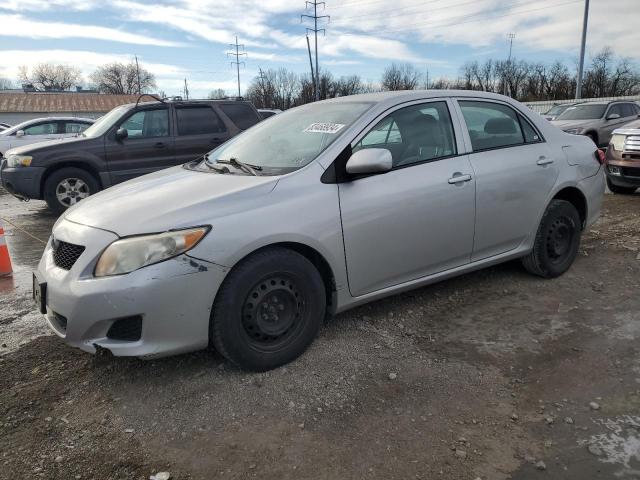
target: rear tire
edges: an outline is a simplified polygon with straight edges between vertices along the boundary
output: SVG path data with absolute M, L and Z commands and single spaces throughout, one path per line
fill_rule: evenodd
M 606 182 L 607 180 L 607 186 L 612 193 L 619 194 L 623 194 L 628 195 L 632 194 L 636 191 L 636 187 L 624 187 L 618 186 L 612 183 L 608 177 L 607 176 Z
M 575 259 L 579 248 L 581 233 L 581 220 L 578 212 L 574 205 L 564 200 L 552 200 L 542 218 L 536 235 L 532 251 L 522 259 L 523 265 L 528 272 L 544 278 L 552 278 L 557 277 L 567 271 Z
M 307 258 L 291 250 L 275 247 L 255 253 L 240 262 L 229 274 L 221 286 L 214 303 L 210 323 L 210 341 L 219 353 L 241 368 L 253 371 L 266 371 L 290 362 L 302 354 L 314 340 L 325 316 L 326 302 L 325 286 L 318 270 Z
M 74 167 L 67 167 L 56 171 L 49 175 L 45 182 L 43 196 L 49 207 L 53 211 L 58 214 L 62 214 L 68 208 L 74 205 L 83 199 L 98 192 L 100 189 L 99 183 L 93 175 L 85 170 Z

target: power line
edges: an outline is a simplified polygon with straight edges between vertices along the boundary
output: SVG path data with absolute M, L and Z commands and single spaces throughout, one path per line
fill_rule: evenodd
M 247 55 L 247 53 L 238 51 L 241 47 L 244 51 L 244 45 L 238 44 L 238 39 L 236 35 L 234 44 L 230 44 L 228 46 L 235 47 L 235 52 L 227 52 L 228 57 L 230 55 L 235 56 L 236 60 L 231 62 L 232 67 L 235 64 L 237 68 L 237 79 L 238 93 L 238 97 L 241 97 L 240 78 L 240 65 L 246 66 L 246 62 L 240 62 L 239 60 L 240 56 Z
M 318 21 L 325 18 L 330 20 L 329 15 L 323 15 L 319 16 L 317 12 L 317 8 L 320 4 L 324 8 L 326 5 L 324 1 L 320 2 L 316 0 L 311 1 L 307 0 L 305 3 L 305 11 L 309 6 L 313 6 L 313 15 L 301 14 L 301 23 L 304 18 L 314 19 L 314 28 L 307 27 L 305 30 L 314 32 L 315 38 L 315 76 L 316 74 L 315 83 L 315 98 L 317 102 L 320 98 L 319 85 L 318 47 L 318 32 L 320 31 L 326 34 L 326 30 L 323 28 L 318 30 Z

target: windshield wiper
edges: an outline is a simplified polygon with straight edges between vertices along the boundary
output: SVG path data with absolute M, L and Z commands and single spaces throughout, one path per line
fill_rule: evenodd
M 262 166 L 254 165 L 242 162 L 233 157 L 227 160 L 219 159 L 216 160 L 216 163 L 223 164 L 228 164 L 245 172 L 255 176 L 259 176 L 258 172 L 262 170 Z

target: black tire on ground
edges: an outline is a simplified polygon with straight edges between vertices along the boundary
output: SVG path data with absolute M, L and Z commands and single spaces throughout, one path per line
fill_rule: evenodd
M 563 200 L 552 200 L 542 218 L 537 232 L 532 251 L 521 260 L 527 272 L 546 278 L 553 278 L 559 276 L 569 269 L 578 252 L 581 234 L 581 221 L 578 211 L 570 202 Z
M 62 213 L 71 206 L 87 196 L 97 193 L 100 189 L 100 185 L 97 179 L 89 172 L 80 168 L 72 167 L 65 167 L 50 174 L 45 180 L 43 196 L 49 207 L 53 211 L 58 214 Z M 60 197 L 67 191 L 66 199 L 62 200 L 59 198 Z
M 636 191 L 636 187 L 624 187 L 618 186 L 612 183 L 608 177 L 607 178 L 607 186 L 611 192 L 615 193 L 616 194 L 624 194 L 628 195 L 632 194 Z
M 302 354 L 313 341 L 324 319 L 326 306 L 326 289 L 320 274 L 314 265 L 302 255 L 283 247 L 273 247 L 255 253 L 243 260 L 228 274 L 216 296 L 210 320 L 210 342 L 219 353 L 241 368 L 253 371 L 266 371 L 290 362 Z

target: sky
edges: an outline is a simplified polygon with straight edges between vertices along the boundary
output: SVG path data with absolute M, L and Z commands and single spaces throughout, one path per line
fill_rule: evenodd
M 242 91 L 261 69 L 284 67 L 303 74 L 310 70 L 304 27 L 313 25 L 300 15 L 313 13 L 303 0 L 183 0 L 147 2 L 136 0 L 1 0 L 0 10 L 0 76 L 16 79 L 19 66 L 47 62 L 77 65 L 86 77 L 100 65 L 115 61 L 129 62 L 136 54 L 142 66 L 156 75 L 158 89 L 169 95 L 181 95 L 185 77 L 192 97 L 204 97 L 214 89 L 225 89 L 230 96 L 237 91 L 236 72 L 227 53 L 236 36 L 247 54 L 240 72 Z M 461 65 L 470 60 L 505 59 L 509 52 L 508 33 L 514 33 L 513 54 L 518 59 L 549 62 L 559 59 L 575 69 L 579 50 L 584 0 L 328 0 L 318 8 L 318 14 L 330 16 L 318 22 L 326 31 L 317 37 L 320 68 L 330 70 L 335 76 L 358 74 L 366 81 L 378 82 L 384 68 L 392 62 L 411 62 L 431 79 L 457 77 Z M 617 54 L 640 62 L 640 0 L 591 0 L 586 57 L 609 45 Z

